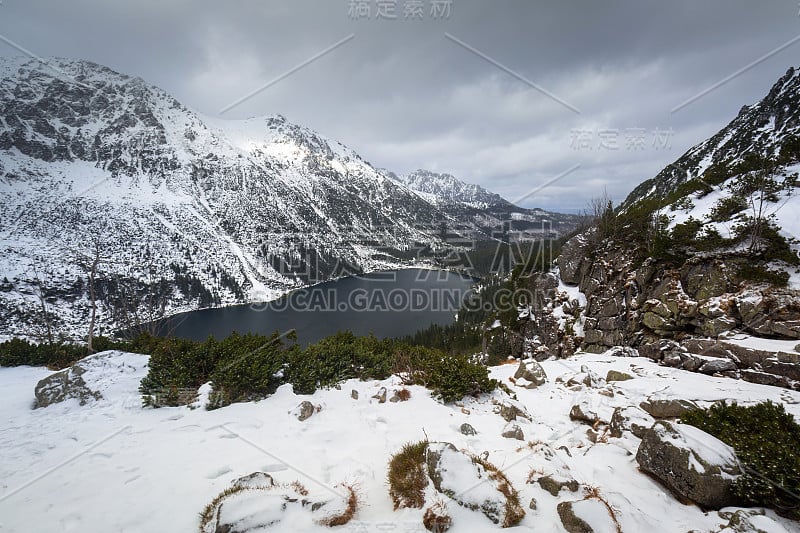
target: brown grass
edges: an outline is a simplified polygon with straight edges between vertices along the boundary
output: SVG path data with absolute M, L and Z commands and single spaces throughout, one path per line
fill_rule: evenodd
M 231 496 L 242 492 L 260 490 L 266 491 L 276 488 L 266 486 L 250 487 L 238 485 L 227 488 L 215 497 L 204 509 L 200 514 L 200 523 L 199 532 L 203 533 L 204 529 L 214 518 L 214 512 L 218 505 L 225 499 Z M 290 488 L 300 495 L 305 497 L 309 494 L 308 490 L 298 481 L 295 481 L 281 486 Z
M 532 468 L 529 473 L 526 482 L 529 484 L 533 484 L 539 477 L 543 477 L 545 474 L 544 468 L 538 467 L 536 468 Z
M 397 391 L 397 394 L 401 402 L 402 401 L 408 401 L 411 397 L 411 392 L 410 390 L 406 388 L 402 388 Z
M 351 484 L 341 484 L 340 486 L 347 490 L 349 494 L 345 510 L 339 514 L 331 516 L 319 521 L 319 524 L 330 527 L 334 527 L 347 524 L 353 517 L 358 507 L 359 499 L 357 491 L 355 486 Z
M 389 492 L 396 510 L 403 508 L 422 508 L 424 504 L 424 490 L 429 483 L 425 469 L 425 456 L 428 444 L 427 439 L 414 443 L 408 443 L 390 459 L 387 477 L 390 488 Z
M 444 533 L 449 530 L 452 525 L 452 519 L 447 512 L 446 503 L 439 501 L 426 510 L 423 519 L 423 524 L 425 528 L 433 533 Z
M 215 497 L 204 509 L 200 514 L 200 518 L 201 520 L 199 529 L 200 533 L 203 533 L 205 528 L 214 518 L 214 511 L 222 500 L 232 495 L 248 490 L 259 490 L 241 486 L 237 486 L 233 487 L 229 487 Z
M 525 512 L 520 502 L 518 493 L 504 473 L 491 463 L 473 454 L 472 459 L 473 463 L 481 465 L 489 474 L 489 478 L 497 483 L 497 489 L 502 493 L 506 500 L 505 513 L 504 520 L 502 526 L 504 528 L 515 526 L 524 518 Z
M 292 488 L 295 492 L 302 496 L 307 496 L 309 493 L 305 486 L 301 483 L 296 480 L 288 484 L 288 487 Z
M 584 499 L 595 499 L 601 502 L 606 508 L 616 528 L 616 533 L 623 533 L 622 529 L 615 512 L 609 503 L 601 494 L 598 487 L 588 485 L 584 487 L 585 495 Z

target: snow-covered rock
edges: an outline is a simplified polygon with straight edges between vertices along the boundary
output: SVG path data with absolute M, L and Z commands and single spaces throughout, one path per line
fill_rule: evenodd
M 455 501 L 461 506 L 474 511 L 479 511 L 493 523 L 508 527 L 516 525 L 526 514 L 515 497 L 516 493 L 502 473 L 486 462 L 457 450 L 451 443 L 429 443 L 426 455 L 427 468 L 434 487 L 437 491 Z
M 620 438 L 626 430 L 637 437 L 642 438 L 645 432 L 653 426 L 655 419 L 649 414 L 641 408 L 633 406 L 628 406 L 624 407 L 617 407 L 612 414 L 609 426 L 610 436 Z
M 530 389 L 542 385 L 547 381 L 547 377 L 545 371 L 537 361 L 533 360 L 521 360 L 517 370 L 514 375 L 516 385 Z
M 650 473 L 670 489 L 706 508 L 717 509 L 735 504 L 736 500 L 731 490 L 733 482 L 743 472 L 740 464 L 732 448 L 713 436 L 693 426 L 662 421 L 658 421 L 649 429 L 645 431 L 635 459 L 643 471 Z
M 587 498 L 582 500 L 561 502 L 557 505 L 558 514 L 564 528 L 570 533 L 618 533 L 618 529 L 612 517 L 608 508 L 599 500 L 592 498 Z
M 129 379 L 141 379 L 146 373 L 148 357 L 138 354 L 133 354 L 116 351 L 107 351 L 98 353 L 81 359 L 72 366 L 41 379 L 35 386 L 36 407 L 43 407 L 73 399 L 83 405 L 103 398 L 106 391 L 120 393 L 120 385 L 125 387 Z M 128 395 L 136 394 L 136 388 L 126 391 Z M 138 401 L 138 395 L 134 401 Z

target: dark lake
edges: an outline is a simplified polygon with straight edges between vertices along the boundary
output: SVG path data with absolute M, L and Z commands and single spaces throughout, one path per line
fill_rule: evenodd
M 210 336 L 223 339 L 232 332 L 268 334 L 296 329 L 300 346 L 312 343 L 341 330 L 349 330 L 358 335 L 373 334 L 380 338 L 405 336 L 434 323 L 441 325 L 452 323 L 463 299 L 470 294 L 474 280 L 463 275 L 439 270 L 406 269 L 396 271 L 382 272 L 344 278 L 297 290 L 272 302 L 193 311 L 176 315 L 167 319 L 166 330 L 172 335 L 201 341 Z

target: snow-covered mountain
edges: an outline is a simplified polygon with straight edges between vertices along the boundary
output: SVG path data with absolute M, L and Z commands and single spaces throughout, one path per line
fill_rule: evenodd
M 774 159 L 785 165 L 800 163 L 800 69 L 791 68 L 774 85 L 767 95 L 758 103 L 743 106 L 737 117 L 713 136 L 690 149 L 677 160 L 663 169 L 657 176 L 642 183 L 633 190 L 625 201 L 625 206 L 645 198 L 659 198 L 664 197 L 681 185 L 694 178 L 701 178 L 712 186 L 718 184 L 720 180 L 731 175 L 731 171 L 744 161 L 745 155 L 752 154 Z
M 391 174 L 392 177 L 436 204 L 462 204 L 478 208 L 501 207 L 508 209 L 519 209 L 497 194 L 491 192 L 478 185 L 466 183 L 449 174 L 432 172 L 420 169 L 402 177 Z
M 497 229 L 513 238 L 520 238 L 524 239 L 543 234 L 562 235 L 568 233 L 577 226 L 579 217 L 569 214 L 550 212 L 538 208 L 530 209 L 517 206 L 500 196 L 478 185 L 464 182 L 450 174 L 433 172 L 419 169 L 406 176 L 399 176 L 390 172 L 387 175 L 415 192 L 423 198 L 458 220 L 469 220 L 489 234 L 497 234 Z
M 98 297 L 103 303 L 102 321 L 108 325 L 136 321 L 128 315 L 145 301 L 152 314 L 271 298 L 288 289 L 349 273 L 394 267 L 419 261 L 419 249 L 442 248 L 440 225 L 468 238 L 487 239 L 501 219 L 477 206 L 466 213 L 441 208 L 439 200 L 422 195 L 373 167 L 350 148 L 279 116 L 222 121 L 191 110 L 157 87 L 91 62 L 55 58 L 45 63 L 25 58 L 1 58 L 0 65 L 0 326 L 5 334 L 34 334 L 30 329 L 50 311 L 56 328 L 77 326 L 89 316 L 87 275 L 95 254 L 98 258 Z M 473 221 L 481 213 L 481 225 Z

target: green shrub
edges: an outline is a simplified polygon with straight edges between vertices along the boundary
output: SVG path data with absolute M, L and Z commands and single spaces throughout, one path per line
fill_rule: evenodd
M 13 338 L 0 344 L 0 366 L 45 366 L 54 370 L 58 370 L 71 366 L 89 354 L 86 344 L 82 343 L 65 343 L 61 342 L 53 344 L 43 343 L 37 344 L 24 339 Z M 147 354 L 152 353 L 162 340 L 148 335 L 141 335 L 131 340 L 121 341 L 102 336 L 94 337 L 93 342 L 94 353 L 109 350 L 120 350 Z
M 468 395 L 474 395 L 494 390 L 496 383 L 489 379 L 487 367 L 470 361 L 466 355 L 453 354 L 420 346 L 415 346 L 393 339 L 378 340 L 374 336 L 358 337 L 349 332 L 340 332 L 292 354 L 288 367 L 288 379 L 297 394 L 311 394 L 319 387 L 329 387 L 347 379 L 384 379 L 393 373 L 400 375 L 406 384 L 415 384 L 425 386 L 444 402 L 456 401 Z
M 750 407 L 744 407 L 733 404 L 719 403 L 706 410 L 696 410 L 682 415 L 681 421 L 699 428 L 713 435 L 732 447 L 745 467 L 745 473 L 734 482 L 733 489 L 736 495 L 749 505 L 770 507 L 785 516 L 800 520 L 800 502 L 796 496 L 800 491 L 800 427 L 782 405 L 767 401 Z
M 206 365 L 212 366 L 209 373 L 215 396 L 215 406 L 221 406 L 236 402 L 258 400 L 274 393 L 277 388 L 285 382 L 284 369 L 296 347 L 286 350 L 281 336 L 277 332 L 268 337 L 252 334 L 241 335 L 234 333 L 222 341 L 217 342 L 212 338 L 202 345 L 203 352 L 200 357 Z M 288 339 L 295 340 L 296 336 Z
M 139 389 L 144 396 L 145 404 L 157 406 L 164 405 L 171 406 L 180 405 L 178 391 L 184 389 L 191 389 L 195 390 L 209 379 L 213 361 L 209 351 L 203 348 L 201 344 L 185 339 L 170 338 L 160 341 L 150 357 L 148 374 L 141 381 Z
M 420 346 L 398 346 L 395 353 L 394 362 L 395 373 L 401 376 L 407 384 L 415 384 L 424 386 L 430 390 L 445 403 L 459 400 L 466 396 L 490 392 L 497 387 L 497 382 L 489 378 L 487 367 L 474 362 L 466 355 L 450 354 Z
M 299 394 L 311 394 L 319 387 L 330 387 L 339 382 L 349 379 L 386 379 L 391 373 L 393 346 L 396 342 L 391 340 L 379 340 L 373 336 L 359 337 L 348 331 L 344 331 L 325 338 L 303 350 L 296 351 L 292 356 L 289 368 L 289 380 L 292 384 L 295 392 Z
M 349 332 L 340 332 L 302 349 L 294 345 L 287 345 L 277 333 L 270 336 L 233 334 L 221 342 L 211 338 L 201 343 L 180 339 L 144 340 L 155 346 L 150 359 L 149 372 L 139 385 L 145 404 L 152 406 L 177 406 L 193 401 L 198 387 L 210 381 L 213 389 L 208 408 L 222 407 L 234 402 L 257 400 L 268 396 L 284 383 L 291 383 L 296 394 L 311 394 L 319 388 L 330 387 L 348 379 L 385 379 L 394 372 L 402 375 L 406 383 L 426 386 L 444 402 L 459 400 L 465 396 L 493 391 L 497 383 L 488 377 L 488 368 L 470 361 L 467 357 L 407 344 L 393 339 L 378 339 L 373 336 L 358 337 Z
M 671 232 L 671 238 L 677 245 L 688 247 L 694 244 L 694 241 L 703 225 L 699 220 L 690 217 L 685 222 L 676 225 Z
M 721 199 L 715 204 L 710 213 L 710 219 L 715 222 L 726 222 L 731 220 L 733 216 L 747 209 L 747 204 L 744 198 L 737 196 L 729 196 Z
M 88 354 L 86 347 L 78 344 L 49 344 L 45 343 L 39 344 L 33 343 L 23 339 L 13 338 L 0 344 L 0 366 L 45 366 L 53 370 L 59 370 L 70 366 Z
M 790 277 L 788 272 L 771 270 L 765 266 L 757 264 L 747 264 L 739 265 L 738 274 L 741 279 L 746 281 L 767 283 L 779 287 L 784 287 L 788 285 Z

